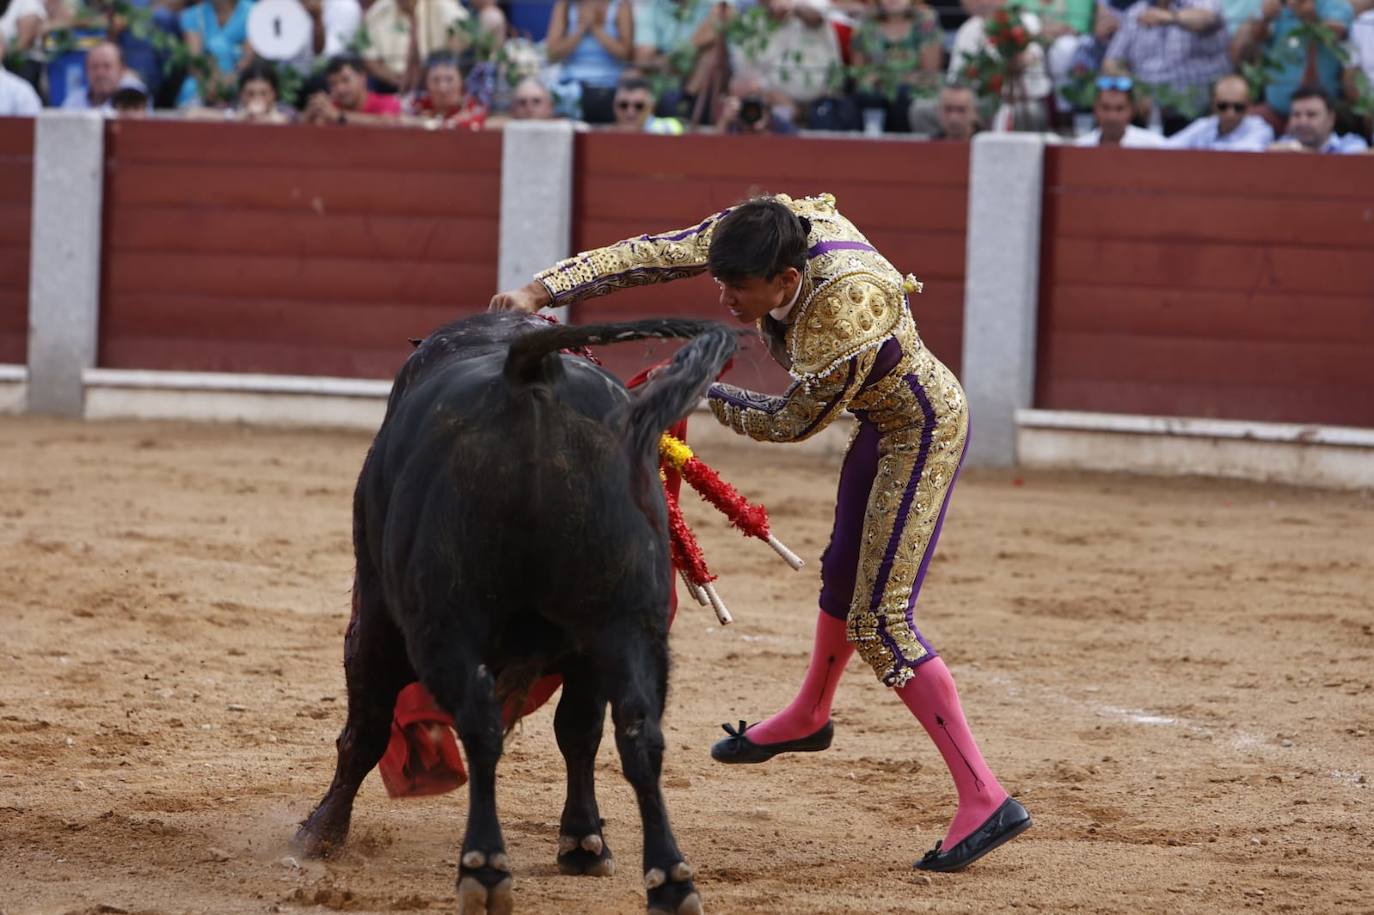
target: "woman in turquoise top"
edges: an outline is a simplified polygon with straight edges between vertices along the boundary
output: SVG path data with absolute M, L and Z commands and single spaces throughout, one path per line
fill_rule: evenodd
M 215 90 L 221 85 L 234 89 L 238 73 L 253 60 L 253 52 L 247 42 L 247 23 L 253 0 L 205 0 L 183 10 L 178 19 L 188 51 L 193 55 L 206 54 L 212 67 L 207 87 L 202 87 L 196 78 L 189 76 L 183 84 L 177 105 L 192 103 L 203 96 L 206 102 L 214 101 Z
M 615 87 L 631 58 L 634 44 L 633 9 L 629 0 L 557 0 L 553 8 L 547 40 L 547 52 L 550 62 L 560 62 L 566 79 L 581 84 L 582 118 L 590 123 L 614 123 L 613 102 Z

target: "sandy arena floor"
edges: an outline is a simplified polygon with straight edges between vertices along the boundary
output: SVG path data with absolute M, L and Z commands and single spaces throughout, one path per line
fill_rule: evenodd
M 941 833 L 952 806 L 952 785 L 919 726 L 856 659 L 839 695 L 832 751 L 743 769 L 714 765 L 705 752 L 725 721 L 760 717 L 788 699 L 810 651 L 817 563 L 793 575 L 761 544 L 742 541 L 699 503 L 686 506 L 739 622 L 722 630 L 707 611 L 685 604 L 672 635 L 677 668 L 669 703 L 665 786 L 678 834 L 712 913 L 1103 912 L 1374 912 L 1374 561 L 1374 497 L 1237 484 L 1097 476 L 971 472 L 963 477 L 917 613 L 923 629 L 951 665 L 987 757 L 1037 820 L 1031 832 L 961 875 L 917 876 L 909 866 Z M 0 437 L 0 912 L 17 913 L 193 913 L 454 911 L 455 859 L 466 795 L 390 803 L 374 776 L 359 796 L 350 851 L 330 864 L 289 859 L 288 837 L 327 786 L 343 711 L 341 639 L 349 608 L 349 493 L 369 437 L 353 434 L 3 418 Z M 563 781 L 547 705 L 509 740 L 499 794 L 521 913 L 641 913 L 638 818 L 608 739 L 602 746 L 600 797 L 621 872 L 609 879 L 558 877 L 553 863 Z M 767 503 L 781 537 L 814 561 L 827 537 L 836 463 L 795 449 L 716 443 L 702 453 L 746 493 Z

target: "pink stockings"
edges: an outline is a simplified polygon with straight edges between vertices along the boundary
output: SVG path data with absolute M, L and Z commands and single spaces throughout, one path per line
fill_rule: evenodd
M 955 783 L 959 806 L 943 841 L 943 848 L 950 849 L 991 816 L 1008 796 L 984 760 L 965 720 L 954 681 L 942 659 L 937 656 L 917 666 L 914 677 L 896 692 L 924 728 L 939 751 Z M 748 738 L 753 744 L 764 745 L 798 739 L 816 732 L 829 720 L 831 705 L 842 674 L 854 650 L 845 638 L 845 622 L 821 611 L 817 622 L 814 646 L 806 676 L 796 696 L 786 708 L 748 729 Z

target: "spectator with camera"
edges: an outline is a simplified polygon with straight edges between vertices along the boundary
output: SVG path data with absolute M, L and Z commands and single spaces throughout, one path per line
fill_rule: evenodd
M 1190 113 L 1202 105 L 1212 83 L 1232 70 L 1220 0 L 1141 0 L 1128 9 L 1106 52 L 1102 71 L 1113 75 L 1130 73 L 1135 81 L 1165 90 L 1168 96 L 1156 99 L 1165 133 L 1170 135 L 1190 123 Z
M 758 135 L 764 134 L 787 135 L 796 134 L 796 127 L 790 120 L 776 115 L 773 105 L 766 96 L 764 84 L 758 76 L 747 71 L 736 74 L 732 79 L 727 94 L 722 100 L 716 126 L 720 133 Z
M 1335 129 L 1336 113 L 1331 99 L 1320 85 L 1300 86 L 1291 96 L 1287 133 L 1270 148 L 1276 151 L 1288 151 L 1327 154 L 1355 154 L 1367 152 L 1369 146 L 1365 139 L 1357 134 L 1339 135 Z
M 1250 112 L 1252 101 L 1248 83 L 1240 75 L 1228 75 L 1218 80 L 1212 89 L 1211 104 L 1213 114 L 1199 118 L 1166 140 L 1165 146 L 1175 149 L 1206 149 L 1210 150 L 1264 152 L 1274 140 L 1274 132 L 1264 118 Z
M 396 95 L 375 93 L 367 89 L 366 66 L 358 55 L 349 52 L 330 59 L 325 70 L 326 92 L 317 92 L 310 97 L 302 114 L 302 122 L 318 125 L 340 125 L 353 124 L 379 126 L 395 125 L 401 112 L 399 99 Z
M 1249 22 L 1238 32 L 1233 43 L 1233 53 L 1238 61 L 1267 58 L 1278 63 L 1278 69 L 1270 75 L 1264 90 L 1264 104 L 1256 109 L 1279 131 L 1290 114 L 1290 103 L 1299 86 L 1320 86 L 1328 99 L 1338 97 L 1343 63 L 1333 49 L 1337 41 L 1344 39 L 1353 20 L 1353 10 L 1348 0 L 1263 0 L 1260 17 Z M 1323 29 L 1331 41 L 1322 41 L 1315 33 Z
M 816 104 L 833 93 L 833 86 L 842 64 L 837 36 L 827 18 L 828 0 L 764 0 L 770 26 L 762 37 L 759 51 L 747 60 L 738 48 L 732 49 L 734 70 L 751 69 L 763 79 L 770 93 L 784 98 L 801 115 L 790 118 L 795 122 L 805 121 L 812 127 L 818 126 Z
M 633 56 L 634 40 L 633 8 L 630 0 L 554 0 L 546 46 L 549 62 L 561 64 L 561 80 L 575 86 L 579 98 L 582 119 L 594 124 L 616 123 L 614 104 L 617 84 Z
M 659 79 L 672 88 L 664 91 L 660 106 L 664 110 L 684 108 L 708 87 L 711 77 L 711 69 L 718 61 L 718 53 L 724 53 L 722 31 L 732 12 L 733 0 L 649 0 L 643 6 L 636 5 L 634 26 L 635 42 L 633 64 L 641 72 Z
M 365 12 L 364 23 L 369 42 L 363 56 L 368 74 L 380 88 L 405 94 L 417 90 L 421 85 L 423 61 L 438 50 L 462 51 L 464 39 L 459 26 L 469 18 L 468 12 L 455 0 L 375 0 Z
M 1136 112 L 1133 96 L 1134 84 L 1130 77 L 1105 75 L 1097 78 L 1093 112 L 1098 127 L 1074 141 L 1076 146 L 1115 146 L 1127 148 L 1161 148 L 1165 141 L 1160 135 L 1152 131 L 1134 126 L 1131 122 Z

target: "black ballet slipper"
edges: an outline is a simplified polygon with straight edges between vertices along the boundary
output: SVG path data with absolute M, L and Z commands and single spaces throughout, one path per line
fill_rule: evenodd
M 1019 835 L 1033 824 L 1025 807 L 1009 796 L 998 809 L 980 826 L 952 848 L 942 852 L 940 841 L 918 861 L 913 864 L 914 869 L 941 872 L 958 871 Z
M 834 731 L 833 722 L 829 721 L 814 733 L 798 739 L 767 744 L 756 744 L 746 736 L 748 726 L 744 720 L 740 720 L 737 729 L 728 724 L 721 725 L 729 736 L 718 741 L 711 747 L 711 755 L 716 761 L 729 764 L 745 764 L 762 763 L 782 753 L 793 752 L 816 752 L 828 749 L 832 743 Z

